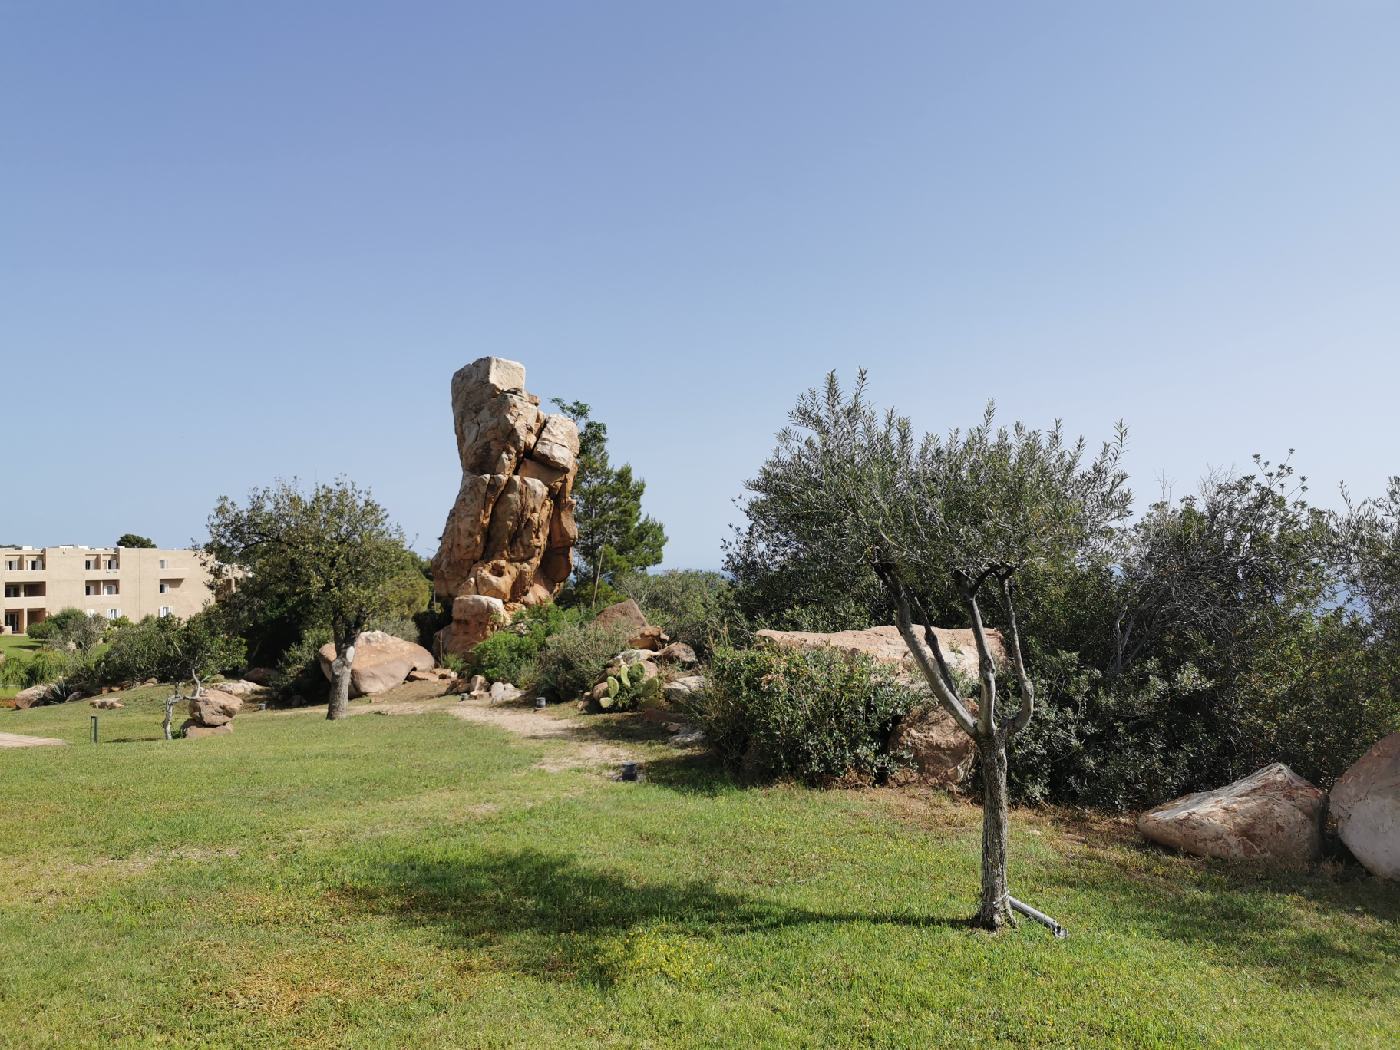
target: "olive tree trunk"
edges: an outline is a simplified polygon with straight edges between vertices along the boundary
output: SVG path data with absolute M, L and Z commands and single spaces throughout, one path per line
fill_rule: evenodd
M 999 929 L 1011 919 L 1007 874 L 1008 812 L 1006 735 L 996 732 L 991 739 L 978 741 L 983 791 L 983 829 L 981 863 L 981 898 L 976 920 L 977 925 L 993 931 Z
M 335 640 L 335 658 L 332 664 L 332 682 L 327 715 L 328 720 L 338 720 L 347 717 L 353 662 L 355 654 L 355 641 L 359 632 L 354 632 L 344 635 L 338 635 Z

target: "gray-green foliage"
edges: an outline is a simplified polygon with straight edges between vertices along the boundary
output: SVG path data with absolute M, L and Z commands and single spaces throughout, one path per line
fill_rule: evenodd
M 30 638 L 42 641 L 50 648 L 68 651 L 87 652 L 101 643 L 109 628 L 109 621 L 99 615 L 87 613 L 75 608 L 65 608 L 29 628 L 28 634 Z
M 570 700 L 584 693 L 600 680 L 613 658 L 624 648 L 631 631 L 623 625 L 600 626 L 594 622 L 566 624 L 546 640 L 536 659 L 536 679 L 532 684 L 540 694 L 556 700 Z
M 758 777 L 792 777 L 814 785 L 841 781 L 879 782 L 908 761 L 908 756 L 891 752 L 889 738 L 900 719 L 928 698 L 896 680 L 892 672 L 865 657 L 832 649 L 806 650 L 762 646 L 749 649 L 717 648 L 710 665 L 705 693 L 692 702 L 692 713 L 728 768 L 737 774 Z

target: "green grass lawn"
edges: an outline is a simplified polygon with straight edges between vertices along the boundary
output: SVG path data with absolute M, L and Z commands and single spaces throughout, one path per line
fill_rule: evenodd
M 19 653 L 24 653 L 42 648 L 41 643 L 24 635 L 0 635 L 0 654 L 7 657 Z M 0 699 L 13 697 L 19 690 L 0 686 Z
M 1278 877 L 1140 848 L 1119 823 L 1026 812 L 1013 815 L 1013 889 L 1071 928 L 1062 942 L 1032 923 L 993 938 L 962 925 L 974 904 L 980 836 L 977 809 L 930 794 L 735 788 L 701 761 L 648 744 L 648 783 L 617 783 L 589 771 L 537 768 L 552 747 L 434 713 L 326 722 L 317 712 L 241 714 L 232 737 L 159 742 L 158 688 L 129 695 L 127 710 L 101 715 L 102 744 L 89 744 L 87 704 L 0 713 L 0 731 L 66 737 L 72 747 L 0 752 L 0 1046 L 477 1047 L 1395 1046 L 1400 1039 L 1400 889 L 1346 869 Z

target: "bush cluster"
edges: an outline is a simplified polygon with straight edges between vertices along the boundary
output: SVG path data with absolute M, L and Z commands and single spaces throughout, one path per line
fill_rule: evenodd
M 719 648 L 713 653 L 705 695 L 695 701 L 693 713 L 728 769 L 745 777 L 793 777 L 814 785 L 836 781 L 882 782 L 909 757 L 890 752 L 889 740 L 900 719 L 927 698 L 896 679 L 892 672 L 864 656 L 830 649 L 808 650 L 757 646 L 750 649 Z
M 592 621 L 579 623 L 566 623 L 545 641 L 535 661 L 535 679 L 529 684 L 542 696 L 559 701 L 572 699 L 584 693 L 600 680 L 612 660 L 626 644 L 630 631 L 623 625 L 601 626 Z
M 470 673 L 482 674 L 490 682 L 509 682 L 526 689 L 535 684 L 538 677 L 538 659 L 548 639 L 568 627 L 576 625 L 583 620 L 583 613 L 576 609 L 565 609 L 551 604 L 524 608 L 516 613 L 510 624 L 479 643 L 466 658 Z

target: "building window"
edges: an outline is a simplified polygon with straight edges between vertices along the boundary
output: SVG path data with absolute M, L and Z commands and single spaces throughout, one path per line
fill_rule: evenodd
M 115 608 L 107 609 L 107 618 L 110 620 L 117 620 L 121 615 L 121 611 Z
M 107 558 L 105 566 L 107 570 L 116 570 L 118 567 L 117 559 L 113 558 Z
M 84 567 L 85 571 L 92 571 L 94 568 L 94 559 L 90 558 L 86 558 L 84 563 Z
M 34 571 L 40 571 L 43 567 L 43 563 L 41 559 L 29 559 L 29 570 Z
M 171 615 L 171 608 L 167 606 L 162 606 L 159 610 L 159 618 L 165 618 Z
M 159 569 L 165 569 L 169 568 L 168 559 L 159 559 Z
M 119 594 L 119 585 L 114 582 L 108 582 L 103 585 L 103 594 L 109 596 Z
M 164 594 L 169 593 L 170 589 L 170 585 L 168 581 L 161 580 L 159 584 L 159 593 Z
M 6 584 L 4 590 L 4 597 L 11 598 L 21 597 L 20 585 L 14 584 Z

